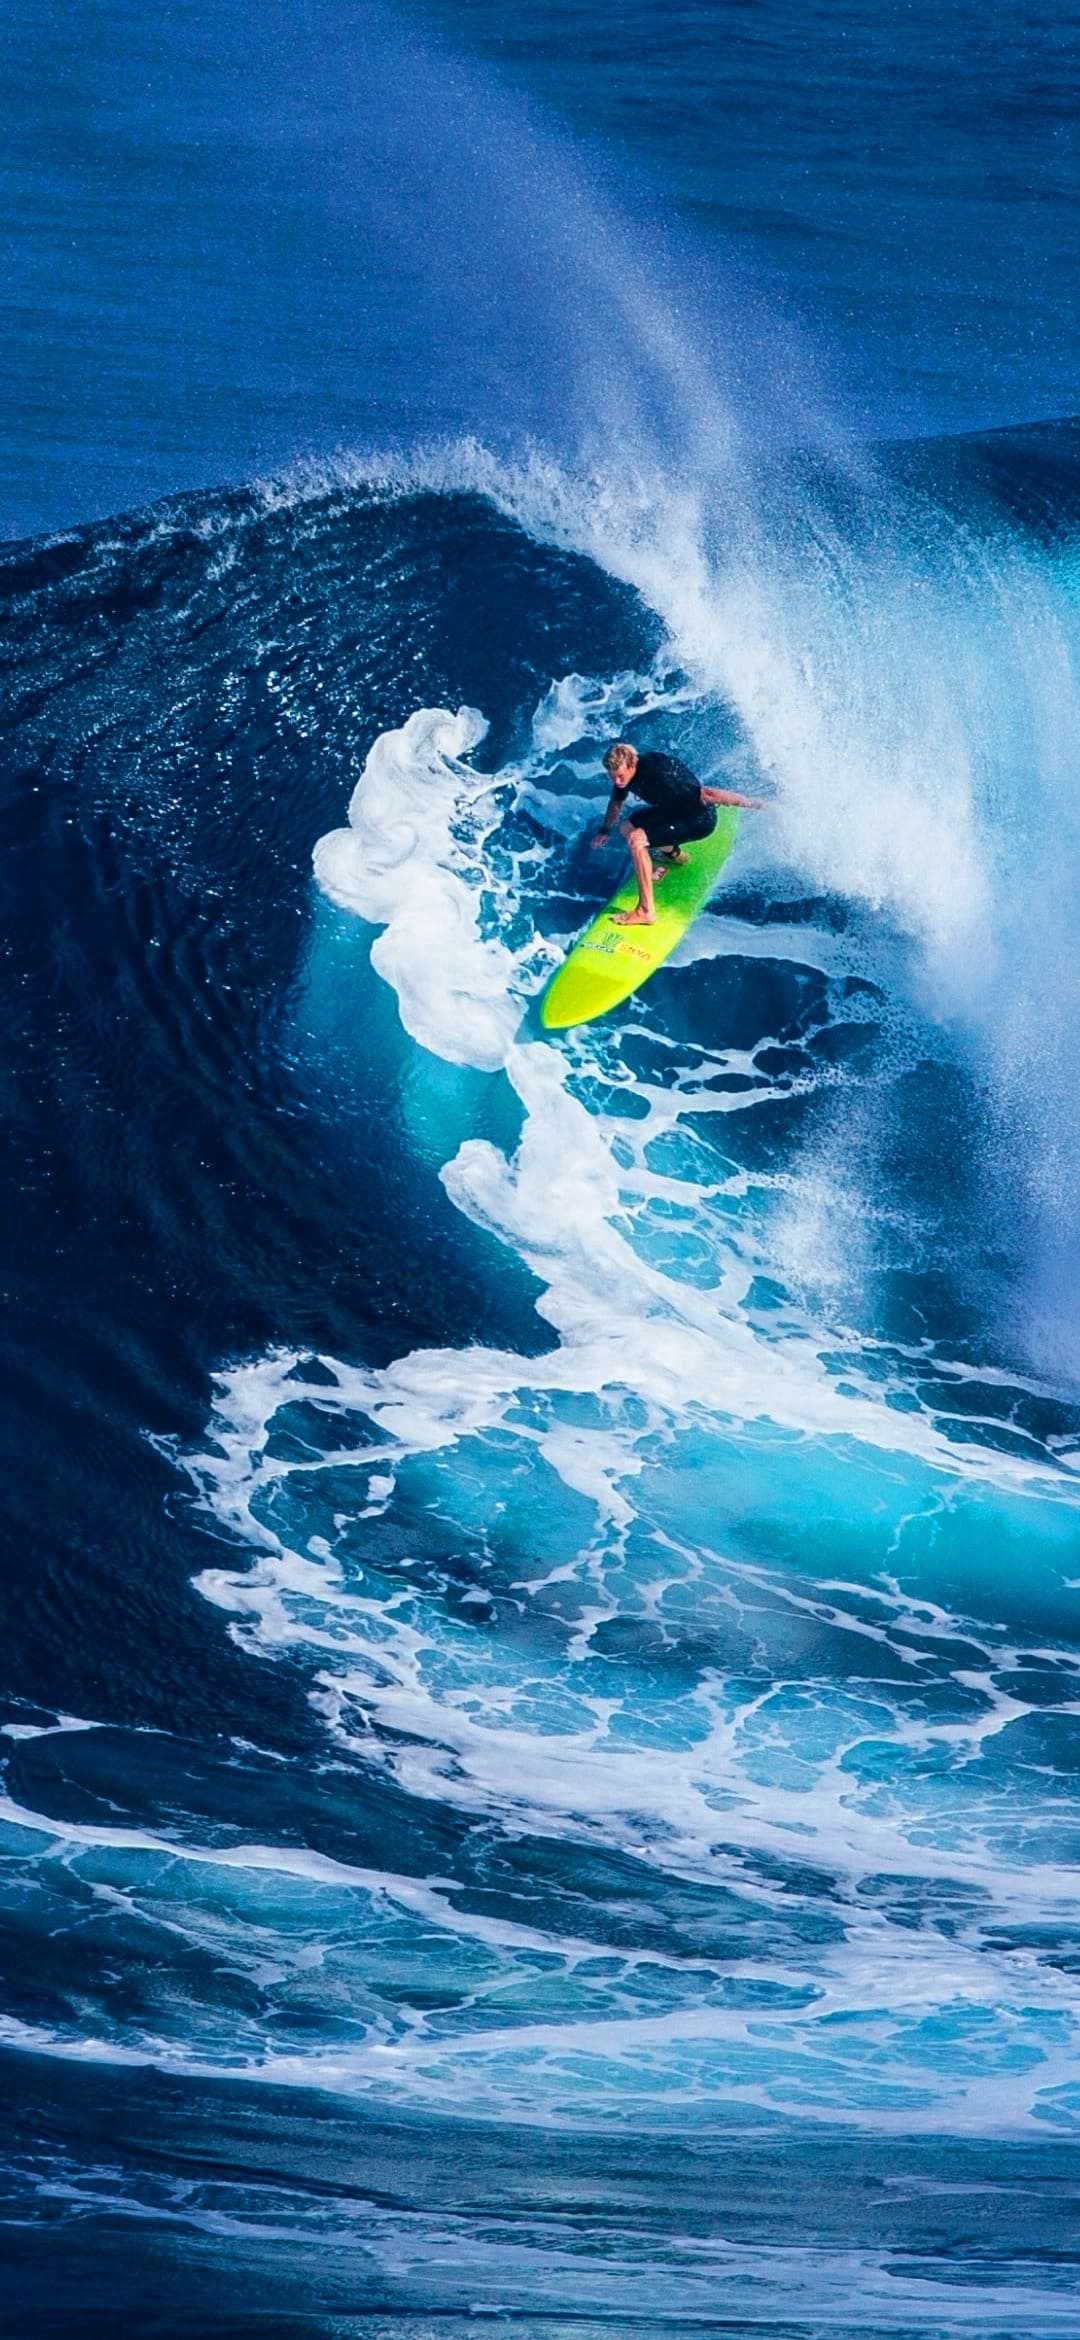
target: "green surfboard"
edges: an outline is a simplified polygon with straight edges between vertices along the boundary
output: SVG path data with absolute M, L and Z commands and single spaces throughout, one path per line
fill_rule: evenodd
M 709 897 L 734 844 L 738 817 L 735 808 L 719 807 L 716 826 L 709 836 L 686 845 L 687 866 L 669 868 L 656 888 L 656 920 L 652 926 L 620 927 L 612 914 L 636 906 L 637 888 L 633 873 L 585 931 L 551 979 L 541 1001 L 540 1018 L 544 1029 L 563 1029 L 596 1019 L 624 1001 L 667 959 Z

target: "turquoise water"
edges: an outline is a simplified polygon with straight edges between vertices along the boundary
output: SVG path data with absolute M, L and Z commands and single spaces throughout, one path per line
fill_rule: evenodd
M 11 52 L 32 93 L 6 165 L 19 198 L 18 327 L 7 356 L 3 597 L 6 1369 L 0 2044 L 12 2113 L 3 2163 L 5 2277 L 20 2332 L 457 2333 L 487 2317 L 534 2340 L 620 2329 L 1009 2336 L 1074 2331 L 1077 2065 L 1077 1080 L 1071 961 L 1078 903 L 1076 284 L 1068 269 L 1076 26 L 1061 12 L 976 42 L 972 17 L 681 8 L 611 28 L 594 10 L 311 10 L 253 21 L 84 11 L 61 57 L 27 5 Z M 644 992 L 602 1025 L 549 1039 L 535 1003 L 614 873 L 589 847 L 605 740 L 626 731 L 756 794 L 715 904 Z

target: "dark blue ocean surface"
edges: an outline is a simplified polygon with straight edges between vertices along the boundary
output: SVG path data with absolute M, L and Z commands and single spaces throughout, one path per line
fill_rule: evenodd
M 11 535 L 122 509 L 167 490 L 238 480 L 300 454 L 407 444 L 449 431 L 514 443 L 524 428 L 564 450 L 590 425 L 610 447 L 602 379 L 641 368 L 659 300 L 689 322 L 695 365 L 676 365 L 675 405 L 699 393 L 702 373 L 741 392 L 756 433 L 820 428 L 823 412 L 859 437 L 1012 424 L 1075 412 L 1079 332 L 1080 15 L 1073 0 L 875 6 L 850 0 L 671 0 L 663 8 L 555 0 L 515 11 L 487 0 L 232 0 L 177 0 L 150 10 L 131 0 L 86 0 L 58 27 L 48 0 L 11 0 L 0 72 L 7 326 L 0 355 L 0 526 Z
M 603 2331 L 1009 2339 L 1078 2332 L 1080 1469 L 1080 608 L 1075 15 L 685 6 L 615 18 L 592 5 L 133 9 L 91 1 L 67 22 L 17 0 L 4 61 L 11 324 L 4 351 L 0 684 L 4 1074 L 0 1760 L 0 2295 L 12 2334 L 462 2336 L 487 2318 L 524 2340 L 580 2340 Z M 719 899 L 644 993 L 601 1026 L 546 1040 L 534 1005 L 552 966 L 622 864 L 590 850 L 604 741 L 624 732 L 769 800 L 745 817 Z

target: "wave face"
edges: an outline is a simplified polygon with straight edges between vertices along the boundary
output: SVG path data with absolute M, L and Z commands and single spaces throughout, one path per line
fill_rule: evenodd
M 451 450 L 402 474 L 313 475 L 16 548 L 3 561 L 8 1098 L 10 1696 L 3 1721 L 3 2047 L 18 2119 L 3 2151 L 17 2297 L 75 2313 L 94 2232 L 125 2238 L 113 2323 L 164 2283 L 179 2328 L 262 2329 L 251 2303 L 320 2332 L 361 2309 L 406 2334 L 496 2310 L 532 2334 L 621 2320 L 783 2330 L 1039 2333 L 1077 2328 L 1067 2212 L 1080 2107 L 1076 2030 L 1077 1459 L 1075 1026 L 1061 953 L 1075 905 L 1077 434 L 1065 428 L 762 472 L 735 506 Z M 720 900 L 626 1014 L 552 1044 L 532 1003 L 613 869 L 585 849 L 603 740 L 624 731 L 678 744 L 712 776 L 778 787 L 773 812 L 747 817 Z

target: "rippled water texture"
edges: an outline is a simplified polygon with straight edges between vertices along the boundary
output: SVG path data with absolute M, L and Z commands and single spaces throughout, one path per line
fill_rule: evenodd
M 641 169 L 648 233 L 609 182 L 641 27 L 608 81 L 587 11 L 575 64 L 549 8 L 465 78 L 477 203 L 500 154 L 521 153 L 530 188 L 496 222 L 458 415 L 428 348 L 426 441 L 395 406 L 401 351 L 363 359 L 384 452 L 315 450 L 252 485 L 208 489 L 194 419 L 166 502 L 0 547 L 4 989 L 4 1654 L 0 1701 L 0 2050 L 10 2110 L 0 2166 L 14 2332 L 462 2334 L 486 2316 L 532 2340 L 623 2330 L 1025 2337 L 1080 2330 L 1077 2311 L 1080 1091 L 1072 962 L 1078 903 L 1080 440 L 1070 421 L 947 433 L 1007 418 L 1023 287 L 990 317 L 974 279 L 932 431 L 901 438 L 894 348 L 873 438 L 837 426 L 863 396 L 828 311 L 882 271 L 863 206 L 833 264 L 824 161 L 788 267 L 762 189 L 797 167 L 790 88 L 768 146 L 769 18 L 673 12 Z M 706 778 L 756 791 L 716 902 L 644 992 L 596 1028 L 545 1037 L 536 998 L 620 863 L 588 850 L 605 739 L 677 744 Z M 556 355 L 538 359 L 535 413 L 482 410 L 520 341 L 515 239 L 545 184 L 557 225 L 527 246 Z M 738 200 L 708 138 L 676 169 L 670 140 L 707 67 L 729 106 L 740 56 L 747 109 Z M 761 323 L 723 365 L 701 332 L 721 227 L 690 218 L 707 173 L 727 238 L 746 210 L 746 250 L 721 279 Z M 1032 24 L 1026 66 L 1050 120 L 1069 27 Z M 636 356 L 612 390 L 588 356 L 598 302 Z M 430 274 L 449 263 L 470 173 L 457 157 Z M 1069 337 L 1066 301 L 1031 366 L 1037 411 Z M 369 17 L 373 88 L 400 53 L 405 19 Z M 943 288 L 930 271 L 917 366 L 927 406 Z M 570 143 L 593 76 L 607 161 Z M 974 412 L 970 350 L 997 348 L 994 398 Z M 144 413 L 160 313 L 148 311 L 131 411 Z M 87 391 L 84 452 L 108 408 L 107 366 Z M 870 119 L 875 37 L 850 17 Z M 217 152 L 213 51 L 198 169 Z M 415 32 L 425 89 L 452 70 Z M 1028 202 L 1001 189 L 1002 217 L 1024 242 Z M 269 414 L 281 355 L 252 367 Z M 222 319 L 198 297 L 209 370 Z

